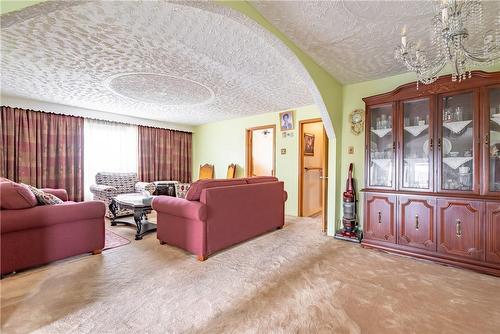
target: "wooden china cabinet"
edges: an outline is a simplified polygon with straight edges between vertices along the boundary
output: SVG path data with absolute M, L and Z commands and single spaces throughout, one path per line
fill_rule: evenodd
M 390 92 L 362 99 L 366 104 L 366 153 L 364 200 L 364 233 L 363 246 L 426 259 L 467 268 L 500 276 L 500 72 L 490 73 L 475 71 L 470 78 L 460 83 L 452 81 L 450 75 L 441 77 L 431 85 L 421 85 L 417 91 L 416 83 L 405 84 Z

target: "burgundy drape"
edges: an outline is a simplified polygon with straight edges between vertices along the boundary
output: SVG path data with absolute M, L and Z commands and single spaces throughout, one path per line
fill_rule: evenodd
M 1 156 L 0 175 L 11 180 L 28 184 L 41 188 L 62 188 L 67 190 L 69 199 L 75 201 L 82 201 L 84 192 L 83 185 L 83 141 L 84 121 L 83 117 L 76 117 L 1 106 L 0 151 Z
M 138 126 L 139 130 L 138 141 L 138 146 L 139 154 L 138 161 L 139 177 L 142 182 L 149 182 L 165 180 L 172 180 L 184 183 L 191 182 L 192 133 L 142 126 Z

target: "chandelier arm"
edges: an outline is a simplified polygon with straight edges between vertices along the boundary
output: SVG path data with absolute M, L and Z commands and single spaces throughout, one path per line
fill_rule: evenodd
M 461 43 L 462 50 L 463 50 L 467 57 L 477 62 L 487 62 L 499 59 L 500 57 L 500 49 L 497 47 L 493 47 L 487 51 L 491 52 L 491 57 L 482 57 L 478 55 L 474 52 L 470 51 Z

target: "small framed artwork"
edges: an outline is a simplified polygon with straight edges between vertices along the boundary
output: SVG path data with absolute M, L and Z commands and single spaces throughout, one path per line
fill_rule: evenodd
M 286 112 L 282 112 L 279 114 L 280 120 L 280 127 L 281 131 L 286 131 L 293 130 L 294 128 L 293 111 L 284 111 Z
M 314 144 L 315 138 L 314 134 L 304 133 L 304 155 L 307 156 L 314 156 Z

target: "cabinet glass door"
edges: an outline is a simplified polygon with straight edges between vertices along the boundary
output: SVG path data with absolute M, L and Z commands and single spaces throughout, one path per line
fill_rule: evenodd
M 430 109 L 430 101 L 428 97 L 416 100 L 402 102 L 402 120 L 399 121 L 403 123 L 402 132 L 402 149 L 401 176 L 401 187 L 416 190 L 432 190 L 431 175 L 433 158 L 432 147 L 432 131 Z
M 489 170 L 488 179 L 488 192 L 500 192 L 500 86 L 498 87 L 493 87 L 488 89 L 488 117 L 486 121 L 489 125 L 487 131 L 488 131 L 485 142 L 488 147 L 488 151 L 484 154 L 488 157 L 487 166 Z
M 392 105 L 387 105 L 369 108 L 370 125 L 369 162 L 369 187 L 380 188 L 394 188 L 394 154 L 395 150 L 394 145 L 393 122 L 393 109 Z
M 441 96 L 441 115 L 442 119 L 440 131 L 441 135 L 438 141 L 438 147 L 441 163 L 440 170 L 441 174 L 440 187 L 443 191 L 463 192 L 472 191 L 478 188 L 474 185 L 475 165 L 474 134 L 476 125 L 475 122 L 475 98 L 473 91 L 449 96 Z

